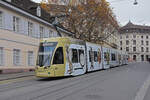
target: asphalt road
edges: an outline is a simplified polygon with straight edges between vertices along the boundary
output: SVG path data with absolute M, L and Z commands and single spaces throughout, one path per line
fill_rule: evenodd
M 1 81 L 0 84 L 0 100 L 150 100 L 150 86 L 149 88 L 150 82 L 150 64 L 148 63 L 133 63 L 135 64 L 131 64 L 107 70 L 97 71 L 98 72 L 89 73 L 85 75 L 74 77 L 61 78 L 45 79 L 40 79 L 33 76 L 26 77 L 24 78 L 20 78 L 13 80 Z

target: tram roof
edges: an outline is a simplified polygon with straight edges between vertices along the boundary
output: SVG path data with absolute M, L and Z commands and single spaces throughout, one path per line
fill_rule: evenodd
M 39 41 L 42 42 L 58 42 L 61 41 L 59 42 L 64 41 L 72 41 L 85 42 L 82 40 L 76 39 L 68 37 L 53 37 L 51 38 L 44 38 Z

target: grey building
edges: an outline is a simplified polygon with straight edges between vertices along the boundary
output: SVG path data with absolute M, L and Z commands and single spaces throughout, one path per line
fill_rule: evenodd
M 120 35 L 119 42 L 120 40 L 119 47 L 120 45 L 120 50 L 127 51 L 129 54 L 129 59 L 132 61 L 147 61 L 150 56 L 150 26 L 140 25 L 136 25 L 132 23 L 129 21 L 126 25 L 120 28 Z

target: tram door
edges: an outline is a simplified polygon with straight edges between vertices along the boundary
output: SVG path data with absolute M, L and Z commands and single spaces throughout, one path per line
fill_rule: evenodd
M 64 76 L 65 70 L 64 58 L 63 47 L 58 47 L 55 52 L 53 59 L 52 66 L 54 68 L 54 72 L 55 76 Z
M 70 50 L 71 54 L 72 70 L 72 75 L 80 75 L 85 73 L 86 71 L 85 55 L 85 46 L 83 45 L 71 44 L 69 50 L 70 48 L 71 52 Z

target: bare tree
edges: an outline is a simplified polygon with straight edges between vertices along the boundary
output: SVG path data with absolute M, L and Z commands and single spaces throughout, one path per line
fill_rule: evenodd
M 105 39 L 109 37 L 105 34 L 107 33 L 111 33 L 115 30 L 113 29 L 117 29 L 118 25 L 115 17 L 113 13 L 111 7 L 110 9 L 109 3 L 104 0 L 86 0 L 86 3 L 85 1 L 80 3 L 79 4 L 74 6 L 75 5 L 71 4 L 65 5 L 65 12 L 63 12 L 66 16 L 62 22 L 60 22 L 64 27 L 71 31 L 75 33 L 75 38 L 76 38 L 92 42 L 98 42 L 96 43 L 103 41 L 103 39 Z M 46 10 L 50 12 L 49 8 L 51 7 L 50 4 L 51 3 L 50 1 L 48 6 L 43 6 Z M 57 3 L 58 5 L 58 2 Z

